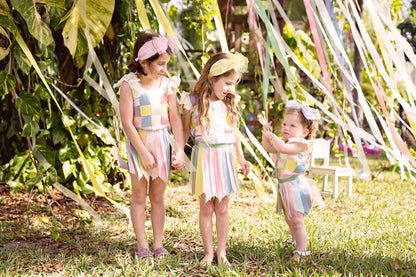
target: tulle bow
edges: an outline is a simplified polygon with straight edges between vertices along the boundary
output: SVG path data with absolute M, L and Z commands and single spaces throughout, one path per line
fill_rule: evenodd
M 294 100 L 289 100 L 286 104 L 285 108 L 301 110 L 302 113 L 306 119 L 311 120 L 318 120 L 319 118 L 319 112 L 318 110 L 307 106 L 303 106 L 303 105 Z
M 248 64 L 248 60 L 246 57 L 239 53 L 234 54 L 230 53 L 227 53 L 227 58 L 226 58 L 219 60 L 212 65 L 210 69 L 209 74 L 212 76 L 218 76 L 232 69 L 237 72 L 241 73 L 247 70 Z
M 177 48 L 177 38 L 174 36 L 170 36 L 168 37 L 154 37 L 150 40 L 143 44 L 143 45 L 139 50 L 137 56 L 136 61 L 145 60 L 157 54 L 162 55 L 160 54 L 166 53 L 167 49 L 169 48 L 173 50 Z

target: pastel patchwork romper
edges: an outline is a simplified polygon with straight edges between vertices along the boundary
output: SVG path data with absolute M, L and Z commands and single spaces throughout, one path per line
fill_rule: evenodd
M 198 96 L 183 92 L 180 104 L 183 104 L 185 109 L 193 111 L 192 120 L 193 133 L 195 141 L 195 144 L 193 148 L 191 160 L 193 165 L 196 170 L 191 173 L 192 192 L 197 198 L 205 194 L 206 202 L 216 197 L 220 200 L 227 196 L 229 199 L 232 191 L 239 193 L 234 145 L 233 144 L 236 140 L 233 126 L 228 117 L 228 109 L 226 105 L 222 100 L 210 101 L 210 105 L 208 115 L 210 119 L 210 126 L 202 126 L 199 121 L 199 116 L 196 108 Z
M 170 165 L 171 161 L 170 144 L 172 140 L 169 130 L 170 124 L 168 114 L 168 95 L 175 93 L 180 83 L 180 79 L 176 76 L 171 78 L 162 77 L 160 84 L 157 88 L 151 90 L 143 89 L 140 83 L 140 80 L 135 73 L 129 73 L 121 78 L 114 86 L 114 88 L 120 87 L 125 80 L 131 88 L 134 103 L 133 122 L 145 146 L 155 158 L 157 167 L 147 171 L 142 168 L 142 164 L 139 155 L 134 147 L 127 138 L 127 156 L 129 173 L 137 174 L 139 180 L 144 176 L 149 182 L 150 178 L 156 179 L 159 176 L 163 181 L 167 182 L 170 174 Z
M 276 164 L 279 192 L 280 197 L 278 197 L 277 211 L 280 212 L 283 208 L 290 217 L 296 212 L 308 214 L 312 206 L 311 190 L 308 181 L 304 175 L 307 168 L 312 145 L 312 141 L 300 138 L 291 138 L 287 143 L 293 143 L 297 142 L 305 144 L 307 150 L 294 155 L 290 155 L 279 153 Z

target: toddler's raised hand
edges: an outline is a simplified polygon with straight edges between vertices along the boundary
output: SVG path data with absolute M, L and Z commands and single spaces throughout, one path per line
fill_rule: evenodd
M 266 118 L 263 115 L 259 114 L 258 117 L 259 122 L 263 127 L 264 130 L 270 130 L 271 124 L 271 122 L 268 122 Z

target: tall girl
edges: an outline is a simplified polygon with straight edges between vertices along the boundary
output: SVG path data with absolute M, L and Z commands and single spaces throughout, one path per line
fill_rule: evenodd
M 317 131 L 318 125 L 319 114 L 318 110 L 302 105 L 294 100 L 290 100 L 286 105 L 286 110 L 282 124 L 281 132 L 283 140 L 271 132 L 270 125 L 264 117 L 259 116 L 259 121 L 263 127 L 262 143 L 266 151 L 279 154 L 276 165 L 279 184 L 278 211 L 282 209 L 280 204 L 283 204 L 285 219 L 289 227 L 292 238 L 291 243 L 296 243 L 296 249 L 293 254 L 295 259 L 299 259 L 299 257 L 311 254 L 307 249 L 307 235 L 304 220 L 311 208 L 312 204 L 312 197 L 311 189 L 304 175 L 309 163 L 309 159 L 312 148 L 312 139 Z
M 200 207 L 199 216 L 199 225 L 204 247 L 205 255 L 200 264 L 209 264 L 214 260 L 213 237 L 213 223 L 212 219 L 214 212 L 216 216 L 217 246 L 217 260 L 219 264 L 229 265 L 226 255 L 226 247 L 229 223 L 228 205 L 231 191 L 239 192 L 234 152 L 236 154 L 243 173 L 248 175 L 249 163 L 245 160 L 241 146 L 237 128 L 239 114 L 237 110 L 237 104 L 240 98 L 235 91 L 235 86 L 247 66 L 247 60 L 242 54 L 217 53 L 208 60 L 191 94 L 183 91 L 180 103 L 183 104 L 183 114 L 182 118 L 184 129 L 184 138 L 186 142 L 193 128 L 195 143 L 192 154 L 192 161 L 196 171 L 191 174 L 192 191 L 195 196 L 199 198 Z
M 137 258 L 149 258 L 153 256 L 160 259 L 169 253 L 162 245 L 165 215 L 164 193 L 169 177 L 171 162 L 170 145 L 174 145 L 173 165 L 181 172 L 184 166 L 183 139 L 183 130 L 177 102 L 176 89 L 181 81 L 178 77 L 166 78 L 167 66 L 176 44 L 176 40 L 172 37 L 166 38 L 156 34 L 142 33 L 138 38 L 134 46 L 132 58 L 128 65 L 130 73 L 122 77 L 114 87 L 120 87 L 119 92 L 120 96 L 119 103 L 122 126 L 127 136 L 127 146 L 128 164 L 132 186 L 131 211 L 131 218 L 138 245 L 136 254 Z M 153 231 L 153 254 L 150 250 L 145 232 L 145 213 L 146 199 L 148 192 L 151 205 L 151 219 Z M 174 141 L 169 133 L 170 126 L 174 136 Z

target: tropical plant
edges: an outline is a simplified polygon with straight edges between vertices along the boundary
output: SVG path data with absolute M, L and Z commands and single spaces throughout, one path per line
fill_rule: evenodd
M 118 0 L 108 1 L 90 0 L 78 1 L 52 0 L 34 1 L 0 0 L 0 96 L 1 100 L 0 113 L 0 181 L 5 182 L 15 189 L 31 190 L 34 186 L 42 192 L 56 182 L 65 185 L 80 195 L 96 192 L 95 183 L 106 193 L 124 185 L 125 173 L 116 165 L 118 145 L 123 145 L 124 139 L 120 135 L 116 108 L 111 98 L 104 90 L 112 90 L 111 85 L 125 74 L 136 37 L 142 31 L 146 29 L 143 25 L 134 0 Z M 213 0 L 205 0 L 199 2 L 189 1 L 185 3 L 186 10 L 179 10 L 173 5 L 168 6 L 168 14 L 173 18 L 177 28 L 185 29 L 185 38 L 207 40 L 207 30 L 212 30 L 210 6 Z M 144 5 L 149 26 L 154 31 L 159 31 L 159 23 L 151 1 L 144 1 Z M 200 61 L 212 42 L 200 44 L 201 53 L 191 55 L 191 59 Z M 195 18 L 200 18 L 200 24 L 193 23 Z M 171 68 L 177 73 L 182 68 Z M 97 83 L 104 83 L 104 89 Z M 195 64 L 200 68 L 201 62 Z
M 128 41 L 125 37 L 133 37 L 139 31 L 135 28 L 130 32 L 122 32 L 129 29 L 131 20 L 127 20 L 134 1 L 101 1 L 95 0 L 67 2 L 63 0 L 45 1 L 10 1 L 0 0 L 1 39 L 0 69 L 0 96 L 2 100 L 0 120 L 1 143 L 0 147 L 2 168 L 0 179 L 14 188 L 30 189 L 35 186 L 42 191 L 56 182 L 65 184 L 79 194 L 93 192 L 90 177 L 85 168 L 86 164 L 90 165 L 94 177 L 108 192 L 112 189 L 111 185 L 122 181 L 123 177 L 115 164 L 113 156 L 115 145 L 103 130 L 107 130 L 114 138 L 118 131 L 113 109 L 105 98 L 82 80 L 86 74 L 92 79 L 101 78 L 88 61 L 91 56 L 91 48 L 94 48 L 104 65 L 106 75 L 117 78 L 123 71 L 121 64 L 125 64 L 125 53 L 130 50 L 132 38 Z M 91 121 L 84 117 L 74 108 L 76 105 Z M 115 37 L 115 28 L 122 34 Z

